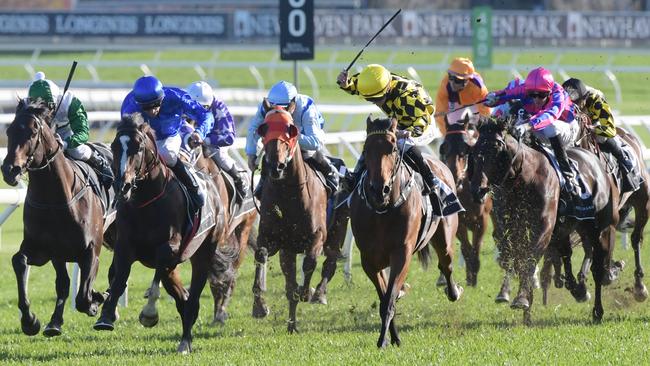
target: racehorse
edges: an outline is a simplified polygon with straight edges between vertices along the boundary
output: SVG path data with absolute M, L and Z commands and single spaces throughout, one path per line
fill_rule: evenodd
M 154 132 L 138 113 L 122 119 L 111 147 L 113 154 L 119 158 L 114 161 L 115 185 L 118 197 L 116 225 L 117 233 L 113 263 L 116 275 L 111 283 L 111 293 L 103 306 L 101 316 L 94 326 L 95 330 L 114 330 L 115 313 L 118 298 L 124 291 L 132 264 L 136 259 L 149 268 L 155 268 L 154 282 L 161 280 L 165 289 L 174 299 L 183 324 L 183 333 L 178 349 L 179 354 L 191 352 L 192 340 L 191 330 L 198 316 L 200 296 L 210 273 L 227 279 L 233 276 L 232 264 L 239 252 L 236 246 L 229 252 L 219 250 L 218 244 L 226 242 L 226 226 L 223 209 L 218 192 L 208 178 L 206 182 L 207 190 L 206 202 L 202 210 L 203 220 L 213 219 L 212 224 L 204 227 L 202 222 L 198 229 L 192 226 L 188 208 L 189 199 L 181 183 L 172 175 L 170 170 L 160 158 L 155 142 Z M 192 265 L 192 275 L 189 294 L 180 281 L 178 264 L 189 259 Z M 192 239 L 186 232 L 190 229 L 195 232 Z
M 490 196 L 481 202 L 475 202 L 470 191 L 470 186 L 472 154 L 472 149 L 476 141 L 475 137 L 469 137 L 468 129 L 469 125 L 469 114 L 465 119 L 456 123 L 449 125 L 440 148 L 441 158 L 450 170 L 456 183 L 457 195 L 465 211 L 459 213 L 459 223 L 456 235 L 461 244 L 461 251 L 466 263 L 466 281 L 468 286 L 476 287 L 478 274 L 480 267 L 480 251 L 483 244 L 483 239 L 488 228 L 490 213 L 492 209 L 492 200 Z M 468 235 L 471 230 L 472 236 L 471 243 Z
M 105 239 L 110 248 L 114 236 L 111 224 L 115 215 L 108 215 L 110 201 L 102 202 L 100 196 L 103 189 L 97 179 L 96 173 L 85 163 L 67 159 L 50 125 L 53 117 L 52 111 L 40 101 L 29 104 L 22 100 L 18 104 L 15 118 L 6 131 L 8 139 L 7 155 L 3 162 L 1 170 L 6 183 L 14 187 L 22 175 L 27 171 L 29 178 L 23 217 L 23 239 L 19 251 L 13 256 L 12 261 L 18 284 L 18 303 L 21 314 L 21 328 L 26 335 L 36 335 L 40 330 L 40 321 L 30 309 L 30 303 L 27 297 L 28 265 L 42 266 L 51 260 L 56 273 L 56 305 L 50 321 L 42 333 L 46 336 L 59 336 L 62 330 L 64 306 L 69 293 L 70 282 L 65 262 L 75 262 L 79 264 L 81 278 L 80 289 L 75 300 L 77 310 L 94 317 L 106 296 L 95 291 L 92 287 L 98 270 L 101 247 Z
M 236 273 L 243 262 L 247 249 L 255 247 L 255 238 L 252 232 L 254 223 L 257 218 L 257 213 L 252 202 L 252 193 L 241 200 L 237 199 L 234 185 L 226 182 L 225 174 L 212 159 L 197 159 L 195 167 L 201 171 L 208 171 L 213 179 L 217 188 L 224 208 L 225 221 L 228 227 L 226 236 L 230 239 L 234 233 L 235 244 L 239 249 L 238 255 L 234 260 L 233 267 L 235 275 L 227 277 L 210 275 L 208 279 L 213 297 L 214 306 L 213 311 L 213 324 L 224 324 L 228 317 L 227 306 L 232 296 L 236 281 Z M 139 319 L 141 324 L 146 327 L 153 327 L 158 323 L 159 317 L 157 306 L 157 301 L 160 297 L 159 282 L 156 278 L 147 290 L 145 296 L 148 300 L 141 312 Z M 208 148 L 204 147 L 202 152 L 208 157 L 210 153 Z M 221 244 L 232 245 L 234 244 L 227 242 Z M 181 153 L 187 153 L 183 149 Z
M 361 261 L 364 271 L 374 285 L 380 300 L 380 313 L 382 324 L 377 346 L 382 348 L 388 345 L 387 329 L 390 331 L 391 344 L 400 345 L 400 340 L 395 323 L 396 301 L 406 278 L 413 254 L 417 252 L 420 261 L 426 268 L 431 258 L 429 243 L 435 248 L 439 260 L 438 267 L 446 279 L 446 295 L 451 302 L 460 299 L 463 289 L 452 281 L 453 241 L 458 225 L 458 215 L 454 214 L 443 218 L 430 216 L 428 220 L 424 212 L 423 199 L 429 200 L 429 197 L 423 197 L 417 183 L 412 169 L 406 165 L 397 147 L 396 127 L 398 122 L 394 119 L 380 119 L 372 120 L 368 117 L 367 122 L 367 137 L 364 144 L 367 172 L 353 192 L 350 201 L 350 217 L 352 230 L 361 255 Z M 454 187 L 453 175 L 441 161 L 427 159 L 435 175 L 449 186 Z M 382 269 L 390 267 L 390 274 L 388 278 Z
M 260 217 L 257 247 L 255 254 L 256 268 L 253 290 L 254 298 L 253 317 L 265 317 L 269 311 L 263 296 L 266 289 L 266 264 L 268 257 L 280 252 L 280 263 L 285 279 L 285 291 L 289 306 L 288 332 L 297 331 L 296 312 L 298 301 L 309 301 L 312 296 L 310 292 L 310 281 L 316 266 L 316 258 L 323 251 L 326 256 L 322 271 L 322 278 L 311 301 L 326 302 L 327 285 L 335 273 L 337 259 L 345 233 L 347 218 L 345 209 L 338 209 L 333 212 L 332 224 L 328 231 L 326 212 L 328 198 L 324 183 L 319 179 L 315 171 L 306 164 L 298 145 L 299 131 L 293 123 L 292 113 L 296 103 L 290 103 L 286 111 L 281 109 L 272 109 L 265 101 L 266 117 L 257 132 L 263 139 L 268 178 L 262 192 L 260 207 Z M 305 254 L 302 267 L 305 282 L 300 286 L 296 283 L 296 256 L 299 252 Z
M 511 308 L 524 310 L 524 323 L 532 325 L 531 308 L 533 302 L 532 279 L 536 265 L 550 244 L 563 256 L 571 250 L 570 234 L 576 230 L 584 244 L 593 250 L 591 267 L 595 285 L 595 301 L 592 314 L 594 321 L 602 321 L 603 313 L 601 290 L 610 263 L 613 246 L 610 235 L 618 221 L 618 191 L 605 170 L 596 157 L 588 151 L 578 148 L 568 149 L 569 156 L 577 162 L 581 176 L 592 196 L 595 210 L 594 219 L 580 221 L 568 216 L 558 218 L 558 205 L 560 193 L 559 179 L 548 159 L 544 154 L 507 134 L 510 118 L 483 121 L 479 129 L 479 138 L 475 147 L 474 168 L 471 186 L 476 199 L 480 199 L 491 189 L 493 193 L 495 231 L 503 238 L 497 242 L 501 254 L 519 276 L 520 282 L 518 294 L 511 304 Z

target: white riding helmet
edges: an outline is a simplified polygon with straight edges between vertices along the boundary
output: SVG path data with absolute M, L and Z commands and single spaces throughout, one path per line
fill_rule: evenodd
M 212 88 L 207 82 L 203 81 L 198 81 L 189 85 L 186 89 L 187 93 L 196 101 L 200 104 L 204 106 L 211 105 L 214 99 L 214 93 Z

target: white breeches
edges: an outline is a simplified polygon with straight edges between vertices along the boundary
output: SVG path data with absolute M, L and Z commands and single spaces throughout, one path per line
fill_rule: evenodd
M 171 167 L 175 166 L 178 160 L 182 141 L 180 134 L 176 134 L 176 135 L 168 137 L 162 140 L 157 140 L 156 143 L 157 148 L 160 155 L 167 166 Z

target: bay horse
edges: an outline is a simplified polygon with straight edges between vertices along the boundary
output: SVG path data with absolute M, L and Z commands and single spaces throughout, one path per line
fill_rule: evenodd
M 380 313 L 382 324 L 377 346 L 383 349 L 389 343 L 385 332 L 390 331 L 391 344 L 401 345 L 395 322 L 396 302 L 407 276 L 412 257 L 417 251 L 420 262 L 426 267 L 431 259 L 429 244 L 434 247 L 439 260 L 438 267 L 446 279 L 446 295 L 451 302 L 460 299 L 463 289 L 452 281 L 453 241 L 458 225 L 458 215 L 454 214 L 443 218 L 433 216 L 431 225 L 425 226 L 426 217 L 423 211 L 423 197 L 417 183 L 412 169 L 405 164 L 397 147 L 397 120 L 384 118 L 373 120 L 369 117 L 366 122 L 367 137 L 364 144 L 367 172 L 350 198 L 350 221 L 356 244 L 360 251 L 361 263 L 364 271 L 375 287 L 380 300 Z M 427 158 L 435 176 L 451 187 L 455 186 L 451 172 L 441 161 Z M 390 267 L 390 274 L 388 278 L 382 269 Z M 417 246 L 418 242 L 423 243 L 421 247 Z
M 21 314 L 21 327 L 24 334 L 35 335 L 40 331 L 40 322 L 30 308 L 27 292 L 28 265 L 42 266 L 51 260 L 56 273 L 56 305 L 50 321 L 42 332 L 46 336 L 59 336 L 62 331 L 64 306 L 69 293 L 70 282 L 65 262 L 77 262 L 80 270 L 80 289 L 75 300 L 76 310 L 94 317 L 106 296 L 92 289 L 99 265 L 99 256 L 103 242 L 112 247 L 113 228 L 105 232 L 115 217 L 108 215 L 110 202 L 103 203 L 99 195 L 103 189 L 97 179 L 97 175 L 86 163 L 69 160 L 64 156 L 62 147 L 57 140 L 51 126 L 53 113 L 44 103 L 38 102 L 31 103 L 21 100 L 18 105 L 15 118 L 6 130 L 8 141 L 7 154 L 1 166 L 4 181 L 11 186 L 16 186 L 19 178 L 27 172 L 29 178 L 23 216 L 23 238 L 19 251 L 11 258 L 18 285 L 18 304 Z
M 478 200 L 491 189 L 493 194 L 495 230 L 503 237 L 497 244 L 501 254 L 519 277 L 520 282 L 518 294 L 511 304 L 511 308 L 523 310 L 525 324 L 532 325 L 531 310 L 533 302 L 532 280 L 536 264 L 550 245 L 562 254 L 571 250 L 570 234 L 576 230 L 584 244 L 593 251 L 591 268 L 595 284 L 595 300 L 592 316 L 594 321 L 601 322 L 604 312 L 602 304 L 601 291 L 611 259 L 613 248 L 610 235 L 618 221 L 618 191 L 598 158 L 588 151 L 580 148 L 569 148 L 566 153 L 577 162 L 583 180 L 591 193 L 595 210 L 595 219 L 579 221 L 571 217 L 558 217 L 558 204 L 560 196 L 559 179 L 550 162 L 544 154 L 507 134 L 510 123 L 510 118 L 486 119 L 479 128 L 479 138 L 475 146 L 474 167 L 471 187 Z
M 255 259 L 255 268 L 253 317 L 263 317 L 270 313 L 264 299 L 266 288 L 266 263 L 269 257 L 279 252 L 282 271 L 285 278 L 285 292 L 289 305 L 288 333 L 297 332 L 296 313 L 298 301 L 315 301 L 326 304 L 327 285 L 335 273 L 336 263 L 345 234 L 347 217 L 345 209 L 338 209 L 333 212 L 332 224 L 328 229 L 326 212 L 328 199 L 325 185 L 319 179 L 316 173 L 303 159 L 302 153 L 298 145 L 299 131 L 293 122 L 292 113 L 296 105 L 292 101 L 286 109 L 273 109 L 265 102 L 267 111 L 264 121 L 256 132 L 263 138 L 264 148 L 264 158 L 267 165 L 268 176 L 262 192 L 260 207 L 260 218 Z M 327 256 L 322 269 L 322 278 L 313 297 L 310 291 L 310 282 L 317 263 L 317 257 L 322 251 Z M 299 252 L 305 254 L 302 266 L 305 281 L 299 286 L 296 280 L 296 256 Z
M 257 217 L 257 213 L 252 202 L 252 192 L 242 200 L 237 199 L 234 185 L 225 183 L 224 173 L 212 159 L 199 159 L 194 166 L 199 170 L 209 172 L 218 189 L 224 211 L 224 216 L 227 227 L 226 237 L 234 236 L 235 244 L 229 242 L 221 243 L 227 246 L 236 245 L 239 249 L 233 264 L 234 276 L 216 276 L 211 274 L 208 279 L 213 298 L 213 319 L 212 324 L 224 325 L 229 316 L 227 309 L 235 287 L 237 272 L 244 260 L 247 250 L 255 247 L 255 236 L 252 230 Z M 147 289 L 145 296 L 148 300 L 141 312 L 139 319 L 141 324 L 146 327 L 152 327 L 158 324 L 159 316 L 157 302 L 160 297 L 159 282 L 155 277 L 151 286 Z M 211 154 L 204 145 L 203 152 L 206 157 Z
M 239 251 L 236 247 L 229 252 L 219 250 L 218 245 L 226 241 L 226 226 L 222 204 L 218 193 L 210 181 L 206 180 L 206 203 L 202 209 L 203 215 L 213 215 L 214 223 L 206 227 L 202 225 L 190 241 L 186 240 L 188 226 L 188 198 L 181 183 L 174 177 L 171 171 L 160 158 L 155 141 L 155 133 L 139 114 L 124 116 L 118 127 L 116 136 L 111 146 L 115 159 L 112 167 L 116 178 L 114 185 L 118 196 L 116 225 L 117 233 L 113 263 L 115 274 L 110 286 L 111 292 L 103 307 L 100 318 L 94 325 L 95 330 L 114 330 L 115 314 L 118 297 L 124 292 L 133 262 L 137 260 L 147 267 L 155 269 L 154 282 L 160 280 L 168 293 L 173 297 L 183 325 L 183 332 L 177 351 L 181 353 L 192 352 L 192 328 L 198 316 L 200 296 L 210 273 L 227 278 L 233 275 L 232 264 Z M 192 263 L 192 274 L 189 294 L 181 282 L 178 265 L 187 260 Z M 213 207 L 215 212 L 210 212 L 209 207 Z
M 456 183 L 457 195 L 465 211 L 459 213 L 459 223 L 456 235 L 460 242 L 462 255 L 466 263 L 466 284 L 475 288 L 480 267 L 480 253 L 483 243 L 483 239 L 488 228 L 492 206 L 492 199 L 488 196 L 485 200 L 478 202 L 474 201 L 470 188 L 472 150 L 476 142 L 476 137 L 470 137 L 468 130 L 470 122 L 468 113 L 464 119 L 449 125 L 440 148 L 441 159 L 450 170 Z M 469 235 L 471 231 L 472 237 L 470 242 Z

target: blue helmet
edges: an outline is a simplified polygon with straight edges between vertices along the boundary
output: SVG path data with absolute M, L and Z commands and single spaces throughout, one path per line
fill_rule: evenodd
M 288 82 L 284 81 L 280 81 L 271 87 L 268 94 L 268 101 L 272 104 L 282 106 L 286 106 L 298 95 L 296 87 L 292 84 Z
M 134 84 L 133 89 L 134 97 L 137 103 L 141 105 L 149 105 L 159 103 L 161 102 L 164 96 L 164 92 L 162 83 L 154 76 L 143 76 L 136 80 Z

